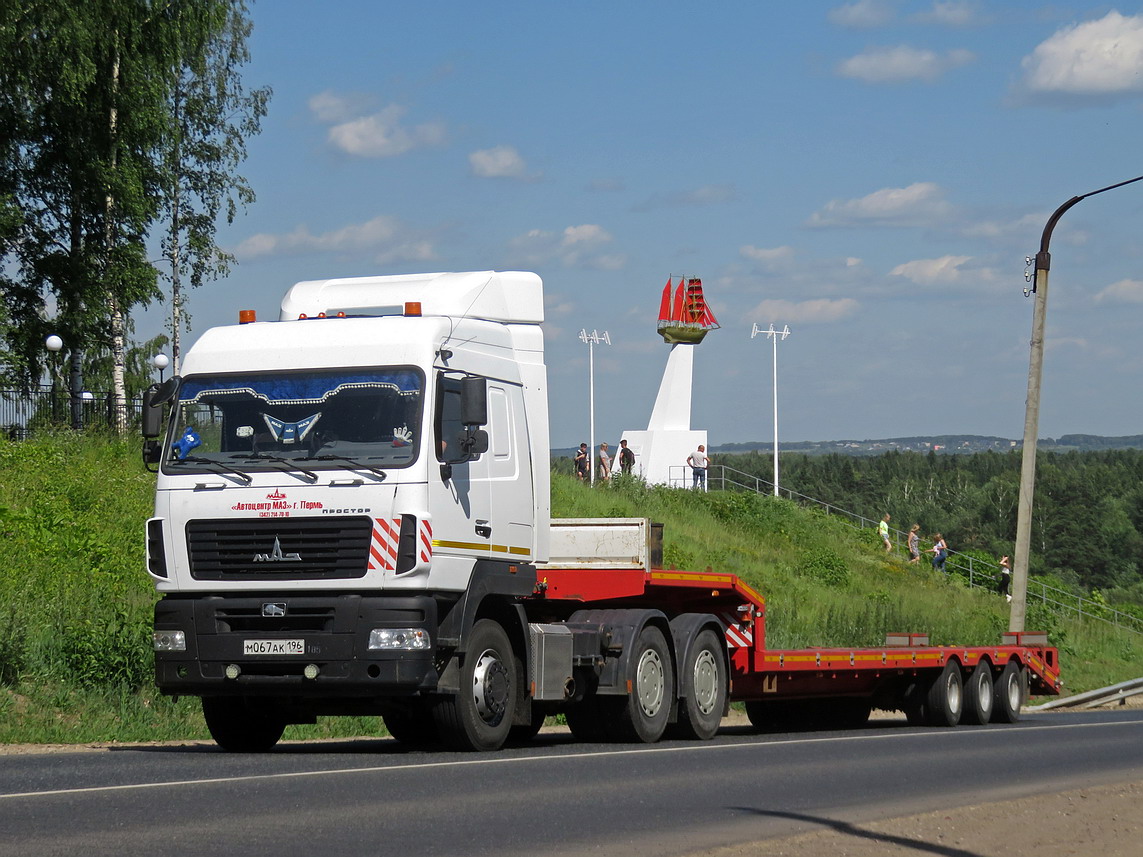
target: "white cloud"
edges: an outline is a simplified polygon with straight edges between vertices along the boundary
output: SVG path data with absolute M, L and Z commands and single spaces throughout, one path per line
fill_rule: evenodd
M 597 224 L 584 224 L 576 226 L 569 226 L 560 232 L 533 229 L 510 240 L 509 248 L 514 258 L 529 266 L 540 266 L 557 261 L 568 267 L 578 266 L 608 270 L 618 270 L 626 265 L 626 257 L 621 254 L 603 252 L 605 248 L 613 242 L 613 236 Z
M 964 274 L 959 268 L 970 261 L 973 257 L 947 255 L 936 259 L 914 260 L 897 266 L 889 272 L 891 276 L 902 276 L 919 285 L 927 285 L 958 282 Z
M 375 101 L 372 97 L 358 94 L 339 94 L 330 90 L 326 90 L 310 97 L 307 103 L 311 112 L 318 121 L 324 124 L 331 124 L 345 121 L 363 114 L 372 107 Z
M 245 239 L 235 249 L 235 254 L 241 259 L 251 259 L 272 254 L 295 255 L 314 253 L 372 253 L 371 257 L 377 264 L 398 261 L 421 261 L 433 258 L 435 254 L 432 244 L 425 236 L 417 234 L 392 216 L 382 215 L 360 224 L 350 224 L 328 232 L 313 234 L 304 224 L 285 234 L 260 233 Z
M 936 183 L 920 182 L 901 188 L 885 188 L 860 198 L 848 200 L 832 200 L 809 218 L 808 225 L 813 226 L 847 226 L 870 225 L 914 226 L 927 225 L 946 218 L 953 210 L 944 198 L 944 192 Z
M 948 27 L 961 28 L 974 26 L 980 22 L 979 10 L 976 3 L 968 0 L 935 0 L 930 10 L 913 16 L 913 20 L 922 23 Z
M 742 257 L 769 265 L 787 262 L 793 259 L 794 249 L 790 246 L 786 245 L 773 248 L 761 248 L 751 245 L 743 245 L 739 252 Z
M 840 76 L 860 80 L 867 83 L 895 83 L 911 80 L 933 81 L 945 72 L 973 61 L 976 57 L 972 52 L 962 49 L 951 50 L 941 54 L 925 49 L 920 49 L 905 45 L 873 49 L 843 61 L 837 67 L 837 72 Z
M 374 114 L 360 117 L 335 125 L 328 131 L 328 139 L 337 148 L 349 154 L 365 157 L 389 157 L 402 154 L 416 148 L 438 145 L 444 141 L 445 129 L 441 123 L 426 123 L 410 128 L 403 127 L 399 121 L 406 111 L 403 107 L 393 104 Z
M 486 149 L 472 152 L 469 156 L 470 167 L 474 175 L 484 178 L 506 178 L 530 180 L 538 176 L 528 176 L 527 165 L 515 147 L 507 145 L 501 145 Z
M 838 321 L 851 315 L 857 311 L 859 304 L 853 298 L 829 299 L 822 298 L 796 302 L 787 300 L 777 299 L 764 300 L 749 312 L 749 317 L 773 319 L 778 323 L 826 323 Z
M 1143 93 L 1143 15 L 1126 17 L 1114 10 L 1101 19 L 1063 28 L 1036 47 L 1021 63 L 1024 72 L 1023 87 L 1032 96 L 1103 97 L 1127 96 Z
M 1103 289 L 1095 297 L 1096 302 L 1131 303 L 1143 303 L 1143 281 L 1128 279 L 1124 279 L 1110 285 Z
M 848 3 L 830 10 L 828 17 L 831 23 L 837 26 L 850 29 L 864 29 L 884 26 L 893 20 L 895 13 L 894 5 L 886 0 L 855 0 L 855 2 Z

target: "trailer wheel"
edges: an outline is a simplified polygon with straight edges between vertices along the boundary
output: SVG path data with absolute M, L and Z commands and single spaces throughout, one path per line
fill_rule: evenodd
M 1019 720 L 1024 699 L 1024 694 L 1022 670 L 1015 661 L 1008 661 L 995 684 L 993 718 L 996 722 L 1011 723 Z
M 421 747 L 434 743 L 439 736 L 431 708 L 425 700 L 411 700 L 396 704 L 383 714 L 384 723 L 391 737 L 403 744 L 414 747 Z
M 515 658 L 506 633 L 498 623 L 488 618 L 474 623 L 460 670 L 460 692 L 454 696 L 443 696 L 434 704 L 433 715 L 443 740 L 454 749 L 488 751 L 500 748 L 507 739 L 513 720 L 516 698 L 516 681 Z
M 675 685 L 670 650 L 662 631 L 649 624 L 640 633 L 632 650 L 632 656 L 628 666 L 627 680 L 630 684 L 631 692 L 623 697 L 599 697 L 599 703 L 606 728 L 612 740 L 649 743 L 658 742 L 666 729 L 674 697 Z
M 202 709 L 209 732 L 218 745 L 228 752 L 249 753 L 259 753 L 269 751 L 280 739 L 286 726 L 284 719 L 274 716 L 263 706 L 248 705 L 241 697 L 203 697 Z
M 957 725 L 962 716 L 964 704 L 963 681 L 961 671 L 957 662 L 950 660 L 937 678 L 928 689 L 925 702 L 926 725 L 938 727 L 952 727 Z
M 681 696 L 678 723 L 671 731 L 673 735 L 686 739 L 709 740 L 718 732 L 726 705 L 727 690 L 726 667 L 722 656 L 726 645 L 708 628 L 701 632 L 695 639 L 686 661 L 680 668 Z
M 963 717 L 964 722 L 972 724 L 983 725 L 987 724 L 991 718 L 994 707 L 994 697 L 991 666 L 987 660 L 982 659 L 970 675 L 965 684 L 965 703 Z

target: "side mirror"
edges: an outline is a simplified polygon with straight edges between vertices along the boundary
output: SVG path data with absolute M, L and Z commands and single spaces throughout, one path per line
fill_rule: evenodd
M 144 438 L 151 440 L 158 438 L 162 430 L 163 412 L 161 401 L 158 397 L 159 385 L 153 384 L 142 393 L 141 432 Z
M 485 377 L 467 376 L 461 380 L 461 422 L 466 426 L 482 426 L 487 424 L 487 387 Z

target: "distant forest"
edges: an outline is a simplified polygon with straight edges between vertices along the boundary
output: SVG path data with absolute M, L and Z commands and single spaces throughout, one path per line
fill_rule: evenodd
M 1014 552 L 1021 459 L 1019 451 L 954 455 L 895 451 L 876 456 L 782 454 L 781 487 L 874 519 L 888 511 L 895 529 L 905 530 L 918 522 L 926 539 L 939 530 L 954 551 L 983 551 L 996 557 Z M 1143 604 L 1143 450 L 1115 450 L 1038 453 L 1030 573 L 1051 578 L 1070 587 L 1101 591 L 1110 601 Z M 715 455 L 713 461 L 771 481 L 773 459 L 764 452 Z

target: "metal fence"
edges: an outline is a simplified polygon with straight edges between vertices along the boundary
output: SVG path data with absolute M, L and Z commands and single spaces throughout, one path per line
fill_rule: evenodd
M 1073 613 L 1082 618 L 1100 621 L 1137 634 L 1143 634 L 1143 620 L 1131 614 L 1116 610 L 1102 603 L 1068 592 L 1030 577 L 1027 583 L 1027 602 L 1037 601 L 1061 611 Z M 991 590 L 995 589 L 1001 570 L 997 563 L 987 562 L 950 550 L 946 567 L 967 579 L 970 586 Z M 710 487 L 725 490 L 749 491 L 764 494 L 774 494 L 774 483 L 723 465 L 711 465 L 709 473 Z M 856 528 L 877 528 L 879 521 L 845 510 L 822 501 L 779 486 L 779 495 L 803 505 L 821 509 L 827 514 L 840 517 Z M 907 544 L 907 533 L 891 528 L 891 535 L 899 548 Z
M 119 423 L 114 396 L 111 392 L 84 392 L 75 399 L 65 390 L 45 385 L 29 392 L 0 389 L 0 428 L 10 440 L 20 440 L 46 429 L 70 427 L 88 430 L 113 430 Z M 123 408 L 123 422 L 130 427 L 138 424 L 141 407 L 141 398 L 128 399 Z

